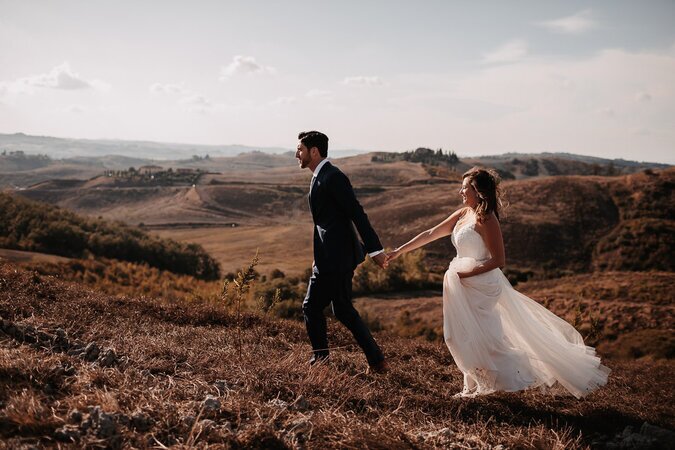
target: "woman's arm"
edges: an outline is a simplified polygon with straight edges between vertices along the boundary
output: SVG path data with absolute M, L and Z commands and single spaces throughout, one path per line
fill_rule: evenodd
M 505 254 L 503 240 L 498 219 L 494 214 L 490 214 L 482 224 L 480 233 L 483 238 L 487 248 L 490 252 L 491 258 L 467 272 L 457 272 L 459 278 L 465 278 L 478 275 L 492 270 L 498 268 L 503 268 L 505 264 Z
M 458 220 L 466 212 L 466 208 L 461 209 L 456 211 L 443 221 L 434 227 L 427 230 L 419 234 L 409 241 L 387 254 L 387 262 L 395 259 L 403 254 L 424 246 L 433 241 L 451 234 Z

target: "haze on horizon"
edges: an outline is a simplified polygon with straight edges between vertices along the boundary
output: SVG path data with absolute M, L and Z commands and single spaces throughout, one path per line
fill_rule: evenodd
M 94 139 L 114 139 L 293 148 L 298 130 L 319 129 L 331 136 L 331 147 L 401 152 L 420 146 L 449 149 L 466 156 L 506 153 L 566 152 L 610 158 L 675 163 L 675 2 L 594 1 L 518 2 L 421 1 L 263 2 L 225 1 L 167 2 L 0 1 L 0 132 Z

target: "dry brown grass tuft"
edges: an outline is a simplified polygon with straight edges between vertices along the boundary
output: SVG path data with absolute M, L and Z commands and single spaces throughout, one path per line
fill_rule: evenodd
M 383 332 L 377 336 L 390 360 L 391 371 L 384 375 L 368 374 L 364 357 L 345 328 L 330 322 L 331 344 L 334 348 L 329 365 L 308 367 L 309 346 L 301 323 L 266 319 L 256 314 L 242 313 L 240 356 L 236 337 L 237 317 L 220 305 L 197 301 L 188 303 L 110 296 L 0 263 L 0 315 L 5 321 L 20 325 L 31 323 L 37 330 L 53 335 L 58 327 L 66 331 L 69 342 L 95 343 L 102 349 L 113 348 L 119 361 L 108 368 L 79 354 L 33 343 L 0 332 L 0 438 L 8 448 L 22 445 L 55 446 L 62 442 L 77 446 L 137 447 L 292 448 L 482 448 L 499 445 L 517 448 L 578 448 L 609 443 L 628 426 L 638 427 L 645 421 L 669 429 L 675 425 L 672 404 L 672 362 L 607 362 L 613 370 L 609 385 L 584 399 L 538 392 L 501 393 L 475 399 L 456 400 L 451 396 L 461 388 L 461 377 L 443 344 L 399 338 Z

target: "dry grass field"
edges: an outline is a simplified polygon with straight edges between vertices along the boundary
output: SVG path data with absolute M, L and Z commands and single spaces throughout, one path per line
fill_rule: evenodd
M 174 228 L 157 230 L 154 232 L 163 237 L 169 237 L 175 240 L 200 244 L 209 254 L 219 261 L 224 273 L 233 272 L 240 268 L 241 262 L 250 259 L 257 249 L 260 257 L 259 270 L 263 273 L 267 273 L 274 269 L 278 269 L 290 274 L 302 274 L 311 264 L 313 239 L 311 223 L 306 216 L 285 224 L 272 224 L 265 226 L 218 227 Z
M 43 167 L 30 170 L 24 170 L 20 171 L 12 170 L 8 171 L 0 170 L 0 188 L 9 187 L 19 187 L 24 188 L 46 180 L 57 179 L 69 179 L 78 180 L 87 179 L 99 175 L 102 170 L 100 167 L 83 167 L 82 165 L 66 163 L 59 163 L 47 167 Z
M 633 442 L 652 449 L 668 444 L 674 426 L 671 361 L 608 361 L 613 371 L 607 386 L 581 400 L 565 395 L 538 392 L 500 393 L 474 399 L 452 399 L 462 380 L 443 344 L 376 334 L 391 362 L 391 371 L 385 375 L 367 374 L 364 358 L 342 327 L 329 323 L 334 351 L 330 364 L 309 369 L 306 363 L 309 349 L 301 323 L 266 318 L 262 313 L 237 314 L 221 304 L 173 302 L 144 298 L 107 296 L 76 284 L 66 283 L 0 262 L 0 374 L 0 447 L 54 447 L 163 448 L 168 446 L 209 448 L 484 448 L 619 448 Z
M 243 315 L 216 300 L 221 284 L 127 262 L 93 259 L 74 260 L 14 250 L 0 249 L 0 448 L 58 447 L 161 448 L 172 446 L 230 448 L 486 448 L 660 448 L 674 439 L 673 395 L 675 249 L 675 169 L 650 170 L 618 176 L 597 176 L 588 164 L 539 160 L 541 175 L 571 172 L 566 176 L 532 176 L 532 164 L 510 160 L 498 162 L 518 178 L 503 182 L 509 204 L 502 222 L 509 278 L 520 280 L 515 287 L 575 325 L 613 369 L 608 386 L 580 401 L 558 393 L 497 394 L 471 400 L 452 399 L 462 382 L 442 339 L 441 294 L 437 283 L 455 252 L 448 237 L 427 247 L 424 263 L 431 278 L 413 288 L 425 290 L 369 294 L 356 300 L 391 360 L 392 372 L 381 376 L 367 373 L 364 359 L 345 330 L 331 321 L 333 356 L 330 366 L 310 369 L 306 364 L 309 348 L 302 324 L 251 309 L 253 298 Z M 200 177 L 196 185 L 144 185 L 99 178 L 62 180 L 40 179 L 40 183 L 15 193 L 86 215 L 141 226 L 153 235 L 200 245 L 220 263 L 223 275 L 236 271 L 258 251 L 260 279 L 249 295 L 285 290 L 285 317 L 297 316 L 305 272 L 311 263 L 312 225 L 306 198 L 310 177 L 287 156 L 249 155 L 188 163 L 189 167 L 219 169 Z M 370 154 L 337 160 L 336 164 L 347 173 L 385 247 L 395 247 L 458 209 L 459 172 L 405 161 L 374 163 Z M 275 268 L 287 275 L 273 278 Z

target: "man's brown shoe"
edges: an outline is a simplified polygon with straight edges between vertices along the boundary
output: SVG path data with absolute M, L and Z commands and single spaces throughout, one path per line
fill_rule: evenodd
M 383 360 L 375 364 L 369 366 L 369 368 L 368 372 L 374 372 L 372 373 L 382 374 L 387 373 L 389 369 L 386 360 Z

